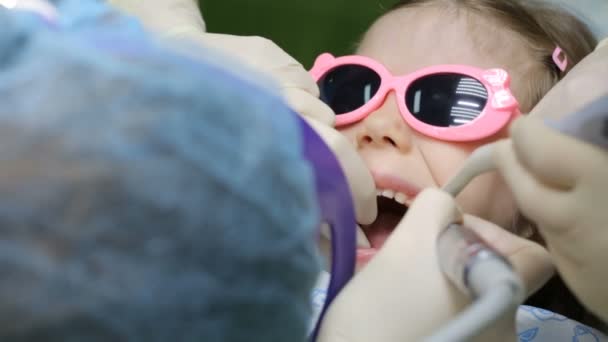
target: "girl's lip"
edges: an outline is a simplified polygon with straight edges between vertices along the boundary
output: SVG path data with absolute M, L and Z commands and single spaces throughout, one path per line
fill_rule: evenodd
M 403 193 L 407 196 L 409 200 L 412 200 L 423 190 L 419 187 L 402 179 L 399 177 L 387 174 L 371 171 L 372 175 L 375 182 L 376 187 L 379 189 L 388 189 Z
M 373 248 L 358 248 L 356 252 L 356 262 L 357 268 L 359 268 L 365 265 L 377 254 L 378 250 L 379 249 Z

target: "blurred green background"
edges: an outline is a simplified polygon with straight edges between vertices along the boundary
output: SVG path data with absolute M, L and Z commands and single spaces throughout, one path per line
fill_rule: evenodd
M 329 52 L 340 55 L 352 52 L 355 45 L 372 21 L 399 0 L 238 0 L 199 0 L 207 25 L 208 31 L 244 35 L 260 35 L 271 39 L 302 63 L 309 69 L 317 55 L 323 52 Z M 550 2 L 559 3 L 576 13 L 591 26 L 598 37 L 608 36 L 608 0 L 547 0 Z
M 260 35 L 271 39 L 308 68 L 312 65 L 316 56 L 323 52 L 330 52 L 337 55 L 341 55 L 352 52 L 357 42 L 370 24 L 397 0 L 286 0 L 199 0 L 206 22 L 208 31 L 244 35 Z

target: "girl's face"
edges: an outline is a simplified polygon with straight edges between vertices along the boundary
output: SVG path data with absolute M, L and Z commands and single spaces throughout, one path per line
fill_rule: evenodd
M 424 67 L 439 64 L 463 64 L 483 68 L 503 68 L 511 74 L 513 92 L 518 97 L 516 74 L 527 62 L 523 46 L 508 31 L 493 27 L 490 22 L 474 15 L 462 12 L 458 14 L 431 7 L 399 9 L 388 14 L 376 22 L 366 34 L 357 53 L 380 61 L 393 75 L 403 75 Z M 381 107 L 360 121 L 339 129 L 354 145 L 373 174 L 378 189 L 402 193 L 396 199 L 409 205 L 419 190 L 428 187 L 442 187 L 459 168 L 474 149 L 482 144 L 507 136 L 508 127 L 489 139 L 468 143 L 451 143 L 430 138 L 415 131 L 404 121 L 398 109 L 394 93 L 389 93 Z M 490 173 L 477 178 L 456 198 L 465 212 L 487 219 L 510 229 L 516 209 L 510 191 L 497 173 Z M 399 212 L 397 201 L 383 200 L 379 202 L 379 215 L 375 223 L 364 229 L 373 247 L 379 248 L 401 218 L 404 211 Z

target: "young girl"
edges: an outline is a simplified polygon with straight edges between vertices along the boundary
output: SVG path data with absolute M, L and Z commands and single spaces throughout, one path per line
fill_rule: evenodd
M 477 146 L 508 136 L 508 122 L 521 113 L 528 113 L 547 91 L 577 63 L 595 47 L 596 41 L 584 23 L 562 9 L 535 1 L 501 0 L 402 0 L 376 21 L 365 34 L 354 57 L 320 56 L 311 71 L 321 89 L 321 97 L 336 113 L 336 127 L 352 142 L 374 176 L 378 192 L 378 217 L 374 223 L 363 228 L 372 248 L 358 250 L 359 268 L 372 258 L 401 219 L 418 192 L 427 187 L 442 187 Z M 514 232 L 543 243 L 532 224 L 519 215 L 509 190 L 497 173 L 479 176 L 457 197 L 463 211 L 491 221 Z M 530 303 L 591 324 L 595 324 L 557 277 L 530 299 Z M 494 90 L 491 77 L 501 76 L 504 82 Z M 493 116 L 502 118 L 481 123 L 475 119 Z M 510 78 L 510 86 L 508 79 L 497 68 L 506 71 Z
M 490 68 L 502 68 L 510 73 L 512 90 L 519 103 L 520 111 L 527 113 L 547 90 L 561 78 L 568 69 L 560 70 L 565 55 L 569 59 L 568 68 L 576 63 L 594 47 L 594 40 L 585 26 L 569 14 L 547 6 L 509 1 L 453 1 L 425 0 L 401 2 L 376 22 L 365 36 L 358 53 L 379 60 L 392 74 L 402 75 L 424 67 L 440 64 L 457 64 L 484 70 Z M 341 103 L 350 110 L 360 107 L 362 102 L 378 102 L 372 109 L 368 106 L 357 114 L 364 114 L 344 125 L 344 119 L 338 128 L 352 141 L 370 169 L 375 171 L 377 185 L 384 198 L 380 198 L 380 214 L 375 223 L 365 228 L 368 237 L 374 248 L 360 253 L 363 261 L 374 254 L 374 250 L 380 247 L 406 209 L 401 202 L 409 205 L 420 188 L 427 186 L 440 186 L 451 176 L 470 152 L 483 143 L 506 136 L 507 125 L 517 111 L 512 107 L 498 112 L 509 114 L 505 123 L 495 132 L 482 131 L 476 138 L 458 142 L 445 140 L 447 136 L 431 136 L 410 121 L 408 125 L 401 116 L 398 100 L 399 96 L 392 92 L 375 96 L 379 80 L 361 84 L 361 79 L 346 79 L 350 91 L 359 91 L 359 103 Z M 458 199 L 465 211 L 486 218 L 525 236 L 531 236 L 534 231 L 520 219 L 506 187 L 499 177 L 490 175 L 478 178 Z M 245 40 L 231 38 L 212 45 L 240 57 L 254 67 L 271 64 L 270 73 L 294 66 L 293 59 L 280 57 L 280 49 L 267 44 L 255 45 L 258 49 L 248 49 Z M 291 91 L 297 84 L 303 92 L 315 93 L 306 86 L 302 87 L 303 79 L 294 80 L 292 68 L 288 68 L 292 73 L 279 73 L 277 79 L 283 88 Z M 562 322 L 562 316 L 550 314 L 541 310 L 520 310 L 547 322 Z M 414 91 L 410 99 L 411 112 L 422 113 L 423 95 Z M 479 83 L 470 78 L 464 80 L 473 95 L 479 95 Z M 304 116 L 313 107 L 315 114 L 321 110 L 319 106 L 300 107 L 291 103 Z M 194 38 L 203 38 L 199 29 L 188 28 Z M 476 113 L 459 108 L 461 119 Z M 553 59 L 553 53 L 559 45 L 566 52 Z M 521 340 L 530 340 L 535 337 L 523 330 Z M 582 329 L 575 332 L 576 341 L 587 332 Z M 319 80 L 331 80 L 322 72 L 317 70 Z M 333 104 L 326 88 L 322 98 Z M 412 89 L 425 90 L 429 88 L 423 84 Z M 358 99 L 347 91 L 346 99 Z M 346 112 L 334 107 L 339 117 Z M 439 98 L 446 94 L 430 92 Z M 472 103 L 481 107 L 483 101 Z M 490 101 L 502 99 L 494 96 Z M 414 110 L 417 102 L 419 111 Z M 321 295 L 317 305 L 322 303 Z

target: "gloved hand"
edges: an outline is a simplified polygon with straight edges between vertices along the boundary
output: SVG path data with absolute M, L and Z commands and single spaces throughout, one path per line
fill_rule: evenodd
M 376 187 L 370 172 L 350 142 L 340 133 L 333 128 L 335 115 L 328 106 L 318 99 L 319 93 L 318 87 L 310 75 L 301 64 L 270 40 L 259 37 L 249 37 L 207 33 L 195 35 L 191 38 L 207 46 L 212 47 L 231 55 L 252 68 L 267 74 L 277 82 L 281 93 L 291 107 L 302 116 L 321 137 L 333 152 L 339 161 L 346 176 L 353 197 L 357 221 L 361 224 L 370 224 L 375 220 L 377 212 Z
M 144 2 L 137 0 L 108 0 L 112 4 L 126 12 L 136 16 L 150 29 L 164 37 L 176 40 L 185 40 L 198 43 L 221 51 L 240 62 L 253 69 L 266 74 L 277 82 L 283 96 L 295 111 L 308 118 L 314 118 L 328 125 L 333 125 L 335 115 L 324 103 L 318 100 L 319 91 L 317 86 L 311 77 L 301 64 L 269 39 L 255 36 L 239 36 L 224 34 L 206 33 L 204 20 L 199 10 L 195 0 L 152 0 Z
M 608 200 L 608 153 L 593 146 L 557 132 L 543 124 L 539 119 L 530 117 L 517 120 L 511 128 L 511 141 L 501 142 L 497 147 L 495 154 L 496 163 L 513 192 L 519 207 L 523 214 L 537 224 L 539 231 L 544 238 L 558 270 L 566 283 L 587 308 L 608 323 L 608 294 L 606 287 L 608 280 L 608 270 L 603 262 L 608 256 L 608 211 L 606 207 Z
M 344 136 L 333 128 L 335 115 L 328 106 L 318 99 L 319 93 L 318 87 L 310 75 L 301 64 L 270 40 L 264 38 L 205 33 L 193 34 L 190 38 L 208 47 L 215 48 L 235 58 L 244 64 L 252 68 L 268 75 L 278 84 L 280 91 L 290 106 L 304 118 L 335 154 L 340 163 L 348 181 L 354 201 L 357 220 L 360 224 L 369 224 L 373 222 L 377 215 L 376 189 L 373 179 L 368 169 L 351 144 Z
M 222 34 L 205 33 L 204 22 L 194 0 L 154 0 L 143 2 L 136 0 L 110 0 L 110 2 L 130 13 L 139 17 L 147 26 L 168 38 L 192 42 L 221 51 L 237 61 L 272 78 L 278 85 L 280 92 L 290 106 L 306 120 L 334 152 L 340 163 L 348 181 L 353 198 L 357 220 L 361 224 L 370 224 L 375 220 L 377 212 L 375 184 L 369 171 L 349 142 L 338 132 L 332 128 L 335 116 L 331 109 L 318 99 L 319 90 L 312 78 L 300 63 L 271 41 L 261 37 L 251 37 Z M 198 48 L 193 51 L 182 51 L 196 56 Z
M 603 263 L 608 255 L 608 212 L 605 204 L 608 200 L 608 153 L 592 146 L 561 134 L 543 124 L 539 119 L 549 118 L 557 120 L 563 116 L 575 112 L 596 99 L 608 94 L 608 38 L 598 45 L 598 49 L 573 68 L 569 74 L 550 91 L 528 117 L 517 120 L 511 128 L 511 141 L 502 142 L 496 150 L 495 161 L 513 191 L 519 207 L 526 216 L 536 223 L 548 246 L 558 270 L 570 288 L 587 308 L 608 323 L 608 293 L 605 285 L 608 281 L 608 270 Z
M 206 28 L 196 0 L 106 0 L 112 5 L 125 12 L 138 17 L 147 28 L 158 33 L 171 36 L 183 32 L 197 31 L 195 32 L 204 32 Z
M 310 75 L 299 62 L 270 40 L 262 37 L 254 36 L 239 36 L 223 34 L 209 33 L 201 34 L 201 32 L 191 31 L 183 33 L 176 38 L 187 39 L 218 50 L 233 58 L 237 61 L 272 78 L 278 85 L 280 92 L 292 108 L 304 117 L 313 118 L 329 126 L 333 126 L 335 115 L 330 108 L 318 99 L 319 95 L 318 87 Z
M 452 285 L 442 273 L 439 267 L 436 244 L 439 233 L 452 222 L 464 222 L 514 263 L 515 268 L 523 278 L 528 289 L 535 290 L 552 275 L 552 268 L 546 251 L 540 246 L 530 241 L 518 237 L 490 223 L 474 217 L 462 217 L 454 199 L 446 193 L 435 189 L 427 189 L 418 196 L 403 219 L 378 253 L 346 286 L 329 308 L 321 327 L 318 342 L 418 341 L 429 335 L 469 304 L 469 299 Z M 516 340 L 513 311 L 483 337 L 487 340 Z

